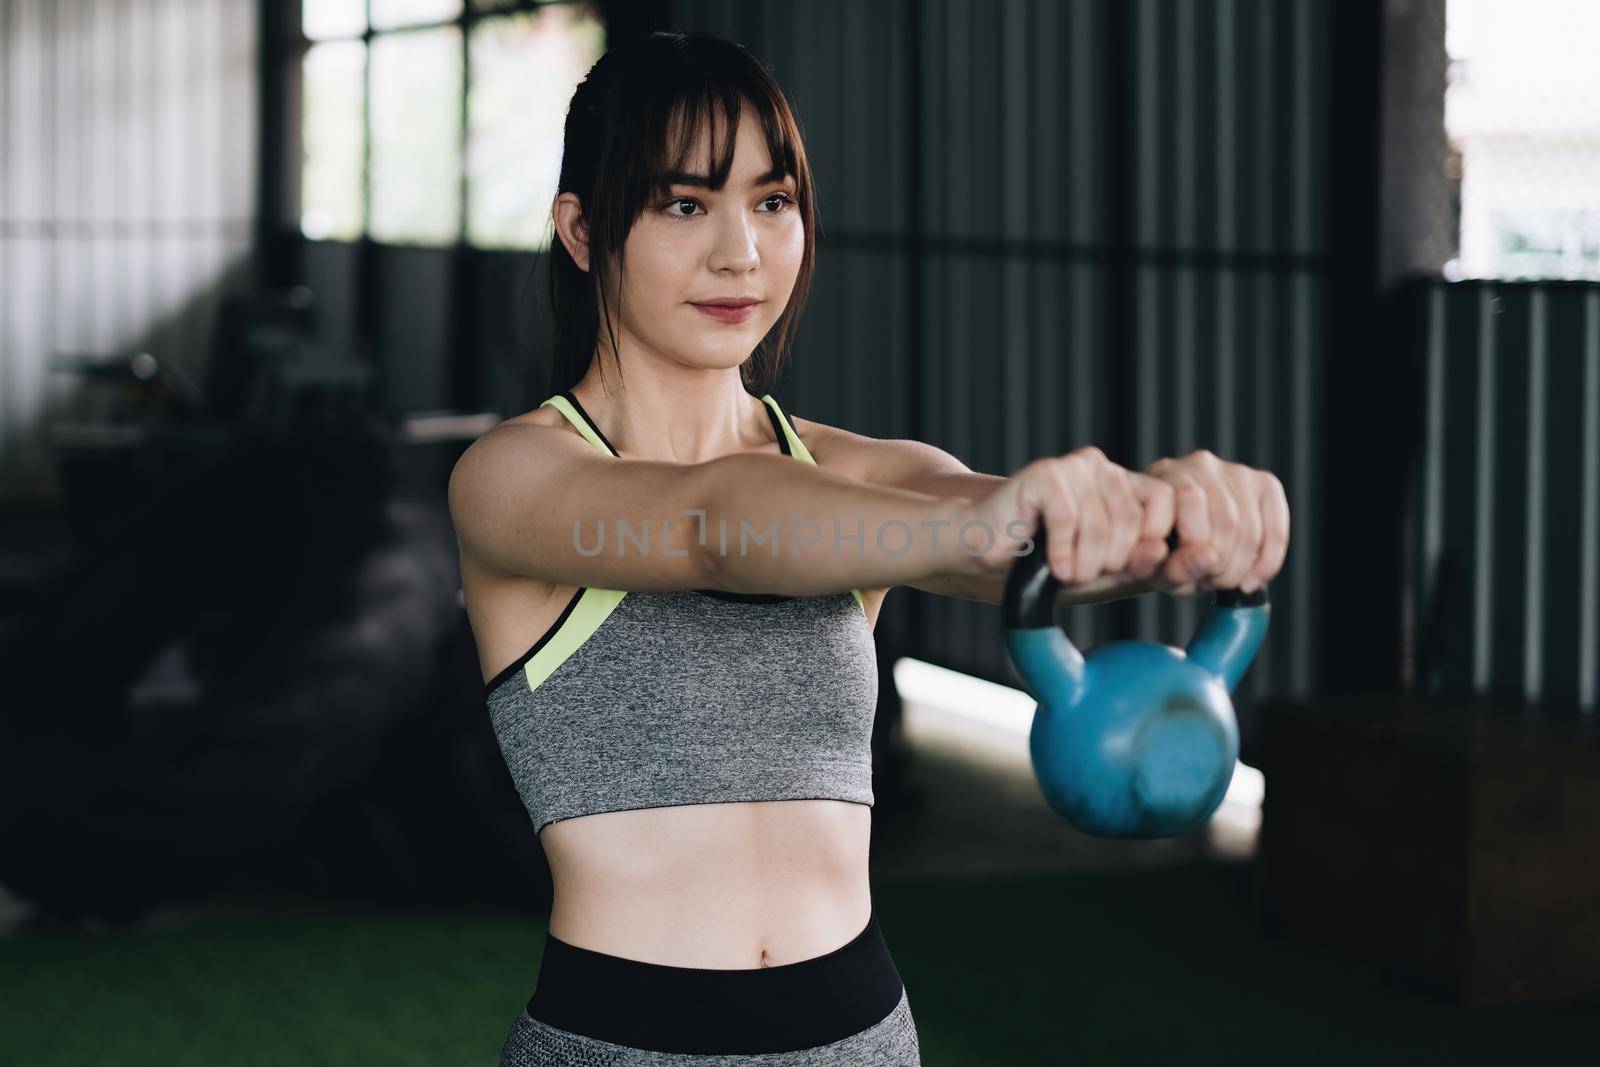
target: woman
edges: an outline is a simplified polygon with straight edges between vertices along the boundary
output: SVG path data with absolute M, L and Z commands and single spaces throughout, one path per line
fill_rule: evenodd
M 812 181 L 794 117 L 770 74 L 740 46 L 710 37 L 656 33 L 602 56 L 571 100 L 554 222 L 555 397 L 485 434 L 460 459 L 449 485 L 467 599 L 498 739 L 550 862 L 555 894 L 536 991 L 506 1038 L 501 1064 L 721 1063 L 894 1065 L 920 1062 L 908 997 L 876 922 L 868 880 L 871 725 L 878 683 L 871 630 L 886 591 L 896 584 L 998 604 L 1009 564 L 1042 520 L 1064 603 L 1103 600 L 1157 589 L 1254 588 L 1278 572 L 1287 542 L 1287 508 L 1275 477 L 1201 453 L 1131 473 L 1092 447 L 1030 463 L 1009 479 L 975 473 L 941 450 L 912 441 L 880 441 L 786 414 L 767 390 L 781 364 L 810 284 L 814 245 Z

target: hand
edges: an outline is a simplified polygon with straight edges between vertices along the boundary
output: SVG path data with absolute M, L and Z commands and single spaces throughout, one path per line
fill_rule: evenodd
M 1006 573 L 1015 562 L 1017 552 L 1043 520 L 1051 572 L 1063 586 L 1099 588 L 1132 578 L 1150 581 L 1168 554 L 1167 537 L 1175 519 L 1175 492 L 1169 483 L 1122 467 L 1110 461 L 1098 447 L 1087 446 L 1061 456 L 1041 458 L 1020 469 L 991 494 L 977 503 L 976 518 L 993 532 L 993 544 L 973 562 L 985 573 Z M 965 541 L 972 551 L 982 548 L 981 536 L 968 535 Z
M 1149 582 L 1152 588 L 1178 595 L 1192 595 L 1201 590 L 1234 589 L 1249 593 L 1261 587 L 1282 569 L 1289 538 L 1290 514 L 1283 485 L 1273 473 L 1222 460 L 1204 448 L 1181 458 L 1161 458 L 1148 465 L 1146 473 L 1170 486 L 1176 497 L 1178 544 Z

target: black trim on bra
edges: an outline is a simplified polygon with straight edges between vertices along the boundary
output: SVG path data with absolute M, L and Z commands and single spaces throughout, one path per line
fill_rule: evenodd
M 565 390 L 561 394 L 571 405 L 589 427 L 599 438 L 614 457 L 620 458 L 620 453 L 604 434 L 570 390 Z
M 791 456 L 792 454 L 787 435 L 784 432 L 779 418 L 772 404 L 762 400 L 762 404 L 768 415 L 782 453 L 787 456 Z
M 560 629 L 575 609 L 587 587 L 579 587 L 570 599 L 558 617 L 538 640 L 523 654 L 515 661 L 499 672 L 485 684 L 486 695 L 493 692 L 500 685 L 518 671 L 524 668 L 527 663 Z
M 567 399 L 575 411 L 615 457 L 620 458 L 620 453 L 599 428 L 590 415 L 570 390 L 565 390 L 560 395 Z M 787 435 L 773 405 L 761 400 L 762 405 L 768 416 L 778 444 L 783 455 L 793 456 Z

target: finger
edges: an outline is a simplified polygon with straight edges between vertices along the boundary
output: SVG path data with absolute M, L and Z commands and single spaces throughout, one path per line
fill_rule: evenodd
M 1213 539 L 1211 512 L 1205 488 L 1192 472 L 1180 469 L 1173 472 L 1170 476 L 1175 492 L 1176 524 L 1181 541 L 1192 543 L 1210 543 Z
M 1182 557 L 1170 554 L 1158 567 L 1154 575 L 1146 581 L 1153 589 L 1170 595 L 1181 596 L 1195 595 L 1199 590 L 1199 585 L 1191 575 Z
M 1061 583 L 1071 583 L 1078 526 L 1081 512 L 1076 495 L 1064 474 L 1061 460 L 1053 459 L 1045 462 L 1037 476 L 1040 486 L 1040 499 L 1039 506 L 1046 535 L 1048 560 L 1052 575 Z
M 1135 497 L 1143 509 L 1144 517 L 1138 540 L 1159 539 L 1164 543 L 1168 534 L 1173 530 L 1176 518 L 1176 495 L 1173 485 L 1168 481 L 1143 473 L 1129 472 L 1128 480 Z
M 1193 586 L 1210 574 L 1209 567 L 1196 562 L 1197 557 L 1212 551 L 1207 545 L 1186 546 L 1171 554 L 1163 564 L 1160 573 L 1166 591 L 1175 594 L 1185 586 Z
M 1195 580 L 1191 573 L 1189 560 L 1193 553 L 1192 545 L 1186 554 L 1180 554 L 1167 538 L 1157 539 L 1144 539 L 1136 546 L 1135 559 L 1142 555 L 1154 558 L 1151 573 L 1144 579 L 1153 589 L 1164 592 L 1172 592 Z
M 1111 528 L 1103 569 L 1108 573 L 1121 573 L 1125 571 L 1135 546 L 1140 539 L 1144 520 L 1143 509 L 1135 496 L 1127 470 L 1109 461 L 1099 467 L 1099 483 L 1106 502 Z
M 1075 580 L 1079 582 L 1091 581 L 1100 575 L 1106 554 L 1111 522 L 1104 497 L 1098 483 L 1097 462 L 1086 456 L 1076 454 L 1068 460 L 1071 465 L 1068 477 L 1072 482 L 1080 508 L 1077 551 L 1074 568 Z
M 1173 483 L 1175 491 L 1176 526 L 1180 541 L 1168 565 L 1167 572 L 1183 581 L 1205 579 L 1222 562 L 1212 543 L 1212 519 L 1206 491 L 1194 474 L 1180 468 L 1173 468 L 1165 477 Z
M 1126 572 L 1139 579 L 1147 581 L 1158 580 L 1163 563 L 1167 558 L 1169 550 L 1165 538 L 1146 538 L 1137 541 L 1131 550 L 1125 566 Z
M 1240 586 L 1250 593 L 1268 582 L 1281 571 L 1286 555 L 1289 538 L 1290 513 L 1285 491 L 1279 479 L 1268 472 L 1260 494 L 1264 529 L 1262 551 L 1249 578 L 1249 587 Z
M 1214 581 L 1216 588 L 1236 588 L 1243 582 L 1255 565 L 1259 555 L 1262 536 L 1259 496 L 1255 483 L 1260 473 L 1240 464 L 1228 464 L 1219 479 L 1222 489 L 1232 502 L 1235 515 L 1235 528 L 1226 563 Z
M 1204 495 L 1209 531 L 1209 546 L 1213 554 L 1210 570 L 1198 583 L 1203 591 L 1215 589 L 1223 571 L 1230 561 L 1235 546 L 1238 524 L 1238 507 L 1225 482 L 1215 467 L 1202 465 L 1196 468 L 1194 475 Z

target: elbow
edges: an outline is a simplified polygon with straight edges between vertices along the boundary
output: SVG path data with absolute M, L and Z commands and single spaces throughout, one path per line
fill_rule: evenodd
M 715 538 L 697 536 L 691 539 L 689 550 L 692 573 L 697 588 L 710 589 L 727 592 L 732 590 L 728 584 L 730 577 L 726 557 L 720 552 Z
M 789 460 L 750 454 L 734 454 L 713 459 L 692 469 L 692 488 L 682 497 L 691 501 L 690 550 L 695 571 L 706 588 L 735 593 L 767 592 L 772 570 L 755 561 L 761 553 L 741 550 L 744 522 L 752 511 L 765 514 L 772 509 L 750 501 L 766 492 L 774 474 L 790 472 Z
M 726 472 L 719 467 L 729 456 L 694 466 L 689 475 L 689 486 L 682 498 L 687 501 L 684 514 L 688 521 L 685 531 L 691 574 L 698 587 L 723 591 L 734 591 L 726 584 L 731 580 L 727 558 L 719 549 L 719 540 L 715 534 L 717 516 L 721 507 L 719 487 L 727 478 Z

